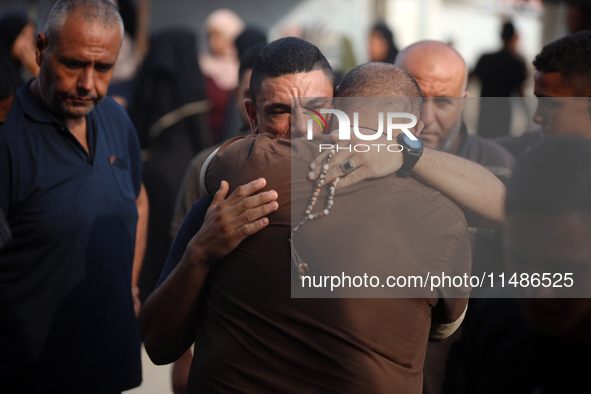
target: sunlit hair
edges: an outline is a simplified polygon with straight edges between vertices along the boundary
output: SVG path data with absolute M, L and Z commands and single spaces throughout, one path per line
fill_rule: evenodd
M 111 28 L 117 25 L 120 26 L 122 38 L 124 31 L 124 27 L 122 19 L 114 4 L 108 0 L 58 0 L 52 8 L 47 18 L 44 29 L 44 33 L 48 42 L 48 49 L 50 50 L 54 44 L 59 41 L 59 35 L 69 14 L 75 11 L 79 11 L 84 21 L 96 23 L 100 23 L 106 28 Z

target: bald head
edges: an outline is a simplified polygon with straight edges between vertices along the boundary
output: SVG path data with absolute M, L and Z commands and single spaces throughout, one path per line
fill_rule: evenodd
M 467 96 L 466 87 L 468 71 L 465 61 L 457 51 L 445 43 L 434 41 L 420 41 L 402 50 L 398 55 L 395 61 L 396 65 L 403 68 L 411 74 L 419 84 L 423 97 L 422 119 L 425 126 L 420 136 L 425 146 L 449 152 L 454 154 L 462 139 L 460 132 L 461 126 L 461 114 L 463 107 L 463 97 Z
M 378 63 L 374 62 L 358 66 L 349 71 L 343 78 L 338 88 L 338 97 L 360 97 L 373 98 L 377 97 L 388 98 L 421 98 L 421 91 L 418 84 L 412 76 L 406 71 L 401 68 L 388 63 Z M 420 100 L 408 100 L 412 105 L 412 113 L 420 113 Z
M 388 63 L 374 63 L 361 64 L 347 73 L 343 78 L 338 89 L 338 95 L 341 97 L 421 97 L 421 92 L 419 86 L 412 76 L 407 71 Z
M 360 122 L 363 127 L 376 128 L 378 119 L 374 116 L 363 116 L 363 113 L 372 114 L 376 112 L 391 112 L 395 110 L 401 112 L 410 112 L 420 119 L 421 99 L 421 91 L 415 79 L 406 71 L 401 68 L 389 63 L 380 63 L 372 62 L 355 67 L 344 76 L 337 90 L 337 106 L 346 112 L 358 112 L 362 114 Z
M 424 40 L 411 45 L 399 52 L 397 56 L 394 64 L 403 68 L 415 77 L 421 88 L 424 97 L 437 97 L 441 96 L 450 97 L 461 97 L 465 96 L 466 91 L 468 71 L 466 63 L 460 54 L 453 48 L 449 45 L 442 42 L 436 41 Z

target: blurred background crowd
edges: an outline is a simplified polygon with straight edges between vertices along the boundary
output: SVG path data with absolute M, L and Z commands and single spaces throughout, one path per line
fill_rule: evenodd
M 147 250 L 140 281 L 141 296 L 144 300 L 154 288 L 173 239 L 175 202 L 187 167 L 197 153 L 228 138 L 250 131 L 239 105 L 248 93 L 248 78 L 243 78 L 243 71 L 252 68 L 253 61 L 242 64 L 250 49 L 284 36 L 297 36 L 318 45 L 339 77 L 360 63 L 371 61 L 393 62 L 398 50 L 420 40 L 433 39 L 449 43 L 465 58 L 470 72 L 469 92 L 472 97 L 513 97 L 513 117 L 509 124 L 494 129 L 506 130 L 513 135 L 520 135 L 532 128 L 531 119 L 535 103 L 520 98 L 533 96 L 533 59 L 544 45 L 566 35 L 591 27 L 591 7 L 586 1 L 532 0 L 296 0 L 284 1 L 262 0 L 219 0 L 215 2 L 180 0 L 117 0 L 117 4 L 125 24 L 125 37 L 108 93 L 127 109 L 139 135 L 144 162 L 144 181 L 150 201 L 150 221 Z M 0 4 L 0 56 L 13 69 L 18 88 L 38 73 L 35 57 L 34 40 L 53 4 L 53 0 L 3 0 Z M 465 114 L 468 129 L 487 137 L 496 137 L 477 125 L 491 123 L 482 110 L 480 116 Z M 514 71 L 504 75 L 501 83 L 489 79 L 498 63 L 509 63 Z M 149 372 L 144 374 L 146 382 L 150 380 Z
M 247 1 L 227 0 L 215 2 L 176 0 L 118 0 L 119 8 L 125 23 L 126 35 L 109 93 L 130 111 L 144 148 L 160 128 L 151 129 L 151 138 L 147 132 L 162 115 L 187 103 L 207 99 L 200 108 L 193 106 L 189 110 L 207 112 L 208 130 L 198 136 L 191 136 L 193 145 L 208 145 L 232 135 L 240 124 L 230 92 L 238 85 L 237 71 L 240 53 L 259 39 L 269 42 L 283 36 L 298 36 L 319 46 L 337 73 L 341 76 L 356 65 L 371 61 L 392 61 L 398 50 L 420 40 L 431 39 L 449 43 L 462 54 L 474 76 L 481 77 L 477 64 L 483 54 L 497 52 L 505 45 L 525 64 L 527 76 L 534 74 L 531 62 L 542 46 L 565 35 L 588 28 L 591 23 L 590 5 L 582 0 L 419 0 L 294 0 L 277 2 L 268 0 Z M 17 82 L 20 87 L 36 71 L 32 40 L 42 26 L 53 0 L 5 0 L 0 5 L 2 20 L 0 24 L 0 56 L 9 62 L 17 73 Z M 533 82 L 531 78 L 517 78 L 510 90 L 494 91 L 481 90 L 482 78 L 471 78 L 469 89 L 471 97 L 533 96 Z M 165 68 L 173 72 L 183 83 L 175 87 L 170 99 L 161 95 L 155 103 L 148 91 L 161 88 L 161 76 L 144 83 Z M 510 129 L 511 134 L 518 135 L 530 127 L 532 109 L 527 104 L 521 117 L 518 109 Z M 137 109 L 144 110 L 148 104 L 150 116 L 137 118 Z M 244 31 L 245 37 L 235 43 L 236 38 Z M 223 112 L 226 107 L 233 109 L 230 114 Z M 214 12 L 222 8 L 230 12 Z M 198 67 L 192 62 L 198 58 Z

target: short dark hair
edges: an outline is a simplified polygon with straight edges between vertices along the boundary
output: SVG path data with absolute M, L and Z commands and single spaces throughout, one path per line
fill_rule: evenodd
M 574 90 L 583 96 L 588 95 L 591 91 L 591 30 L 586 30 L 562 38 L 544 46 L 541 52 L 534 59 L 533 64 L 537 71 L 545 73 L 559 72 L 565 82 L 569 84 Z
M 575 137 L 561 137 L 549 138 L 523 156 L 516 165 L 508 182 L 505 208 L 507 215 L 517 212 L 550 213 L 582 213 L 591 214 L 591 141 Z
M 13 70 L 4 59 L 0 58 L 0 101 L 8 99 L 14 96 L 16 92 L 17 87 L 16 78 Z
M 302 39 L 293 37 L 285 37 L 272 42 L 263 48 L 254 64 L 250 84 L 251 99 L 256 105 L 256 98 L 260 94 L 263 81 L 268 78 L 275 78 L 284 75 L 303 73 L 307 73 L 316 70 L 321 70 L 334 88 L 335 81 L 334 71 L 325 57 L 316 46 Z

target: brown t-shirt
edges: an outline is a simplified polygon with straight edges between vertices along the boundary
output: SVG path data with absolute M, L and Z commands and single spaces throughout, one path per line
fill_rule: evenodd
M 292 298 L 292 290 L 302 287 L 291 261 L 289 240 L 291 227 L 299 221 L 313 189 L 313 184 L 305 179 L 310 161 L 315 155 L 314 146 L 304 141 L 292 142 L 264 135 L 250 136 L 224 144 L 208 167 L 205 178 L 207 191 L 214 194 L 221 180 L 229 181 L 231 189 L 263 175 L 267 180 L 266 190 L 273 189 L 279 193 L 279 210 L 269 216 L 270 224 L 263 230 L 248 238 L 228 257 L 216 263 L 208 279 L 207 306 L 198 331 L 189 381 L 190 392 L 260 392 L 420 393 L 422 388 L 422 369 L 433 316 L 438 323 L 451 323 L 461 316 L 466 306 L 468 290 L 464 288 L 452 294 L 463 298 L 444 300 L 446 290 L 437 289 L 421 298 Z M 394 176 L 367 181 L 337 191 L 331 215 L 305 224 L 295 235 L 294 242 L 301 256 L 310 266 L 310 275 L 338 271 L 353 276 L 365 271 L 368 275 L 403 274 L 410 272 L 412 267 L 425 271 L 431 266 L 450 273 L 464 271 L 469 273 L 470 251 L 468 230 L 462 212 L 442 195 L 411 178 L 399 178 Z M 369 233 L 373 244 L 367 245 L 367 237 L 357 237 L 361 233 Z M 372 293 L 354 293 L 351 297 L 362 297 Z M 316 210 L 325 204 L 321 197 Z M 387 255 L 388 264 L 378 260 Z M 350 235 L 352 239 L 341 239 L 342 234 Z

